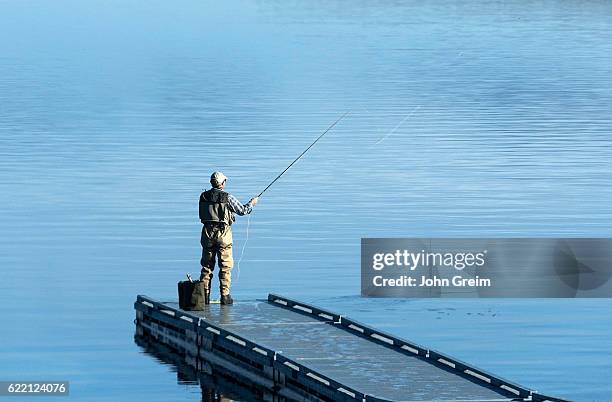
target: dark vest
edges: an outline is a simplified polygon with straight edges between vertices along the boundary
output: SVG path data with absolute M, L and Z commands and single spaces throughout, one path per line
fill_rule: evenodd
M 229 207 L 228 200 L 228 193 L 218 189 L 214 188 L 206 191 L 201 194 L 199 200 L 199 216 L 202 223 L 212 222 L 219 223 L 224 223 L 230 226 L 234 221 L 234 217 Z

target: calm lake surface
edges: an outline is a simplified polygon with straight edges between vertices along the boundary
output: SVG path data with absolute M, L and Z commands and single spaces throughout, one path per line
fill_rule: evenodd
M 200 255 L 197 199 L 212 170 L 221 170 L 229 177 L 228 190 L 245 202 L 260 191 L 332 122 L 347 110 L 353 111 L 262 197 L 250 221 L 243 259 L 234 272 L 233 293 L 237 301 L 265 297 L 269 291 L 309 301 L 450 354 L 539 391 L 582 401 L 609 401 L 612 393 L 612 300 L 426 300 L 360 299 L 359 294 L 360 237 L 610 237 L 612 228 L 612 3 L 604 1 L 350 1 L 26 1 L 0 1 L 0 317 L 0 380 L 70 380 L 73 399 L 93 401 L 122 400 L 193 401 L 201 398 L 198 385 L 178 383 L 172 366 L 161 364 L 134 344 L 133 303 L 138 293 L 166 300 L 175 298 L 176 283 L 187 271 L 197 276 Z M 242 218 L 234 227 L 236 261 L 245 243 L 248 219 Z

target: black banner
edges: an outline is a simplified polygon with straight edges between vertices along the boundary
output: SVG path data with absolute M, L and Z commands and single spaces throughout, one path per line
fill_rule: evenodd
M 539 298 L 612 297 L 612 238 L 571 238 L 557 239 L 537 238 L 457 239 L 439 238 L 431 239 L 409 238 L 364 238 L 361 242 L 361 295 L 365 297 L 409 297 L 413 298 L 432 297 L 454 297 Z

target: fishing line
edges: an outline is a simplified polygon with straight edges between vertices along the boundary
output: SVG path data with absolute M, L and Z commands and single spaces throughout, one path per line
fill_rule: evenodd
M 236 270 L 237 268 L 236 283 L 239 278 L 240 274 L 240 264 L 242 260 L 244 253 L 249 237 L 249 231 L 251 218 L 252 214 L 249 214 L 247 220 L 246 236 L 241 252 L 237 265 Z
M 421 105 L 418 105 L 406 116 L 391 130 L 384 136 L 377 141 L 374 145 L 377 145 L 383 141 L 391 135 L 409 118 L 417 111 L 421 108 Z M 450 66 L 453 67 L 459 65 L 459 60 L 463 57 L 464 53 L 462 50 L 457 55 L 454 61 Z M 362 108 L 369 113 L 369 110 L 364 107 Z
M 407 115 L 391 130 L 384 136 L 373 145 L 377 145 L 383 141 L 392 134 L 410 117 L 419 109 L 420 109 L 421 105 L 418 105 Z

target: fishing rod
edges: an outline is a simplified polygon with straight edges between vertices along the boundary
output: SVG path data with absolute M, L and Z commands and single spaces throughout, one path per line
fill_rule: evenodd
M 351 112 L 347 111 L 332 124 L 307 148 L 286 168 L 256 197 L 259 197 L 269 188 L 294 164 L 311 148 L 328 132 L 338 123 L 346 116 Z

